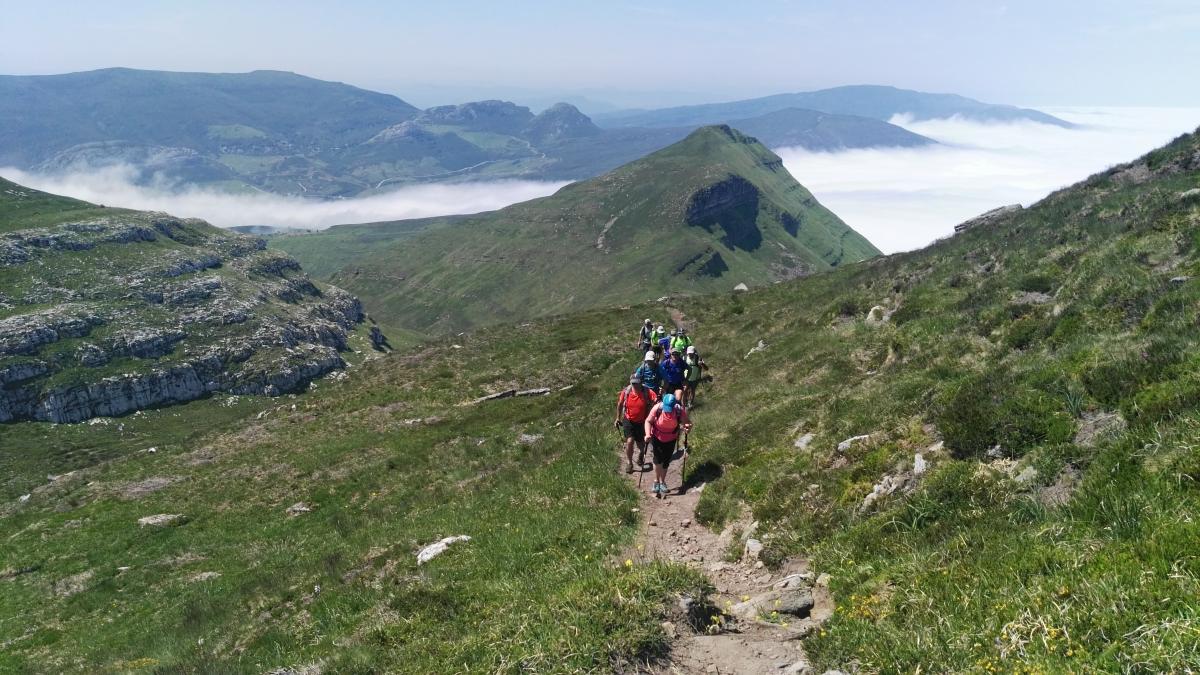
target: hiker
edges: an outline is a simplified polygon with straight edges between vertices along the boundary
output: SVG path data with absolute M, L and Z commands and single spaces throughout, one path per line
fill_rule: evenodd
M 639 347 L 639 351 L 644 352 L 651 349 L 653 342 L 653 335 L 654 331 L 651 319 L 647 318 L 644 322 L 640 329 L 638 343 Z
M 697 388 L 703 376 L 703 370 L 707 367 L 694 345 L 686 347 L 685 364 L 685 374 L 683 392 L 683 402 L 690 408 L 694 403 Z
M 654 391 L 643 386 L 642 378 L 635 373 L 630 379 L 628 387 L 624 388 L 618 396 L 617 415 L 614 425 L 621 430 L 624 438 L 625 455 L 628 462 L 626 473 L 634 473 L 633 451 L 635 444 L 639 451 L 637 466 L 640 472 L 645 465 L 646 443 L 643 432 L 645 420 L 650 410 L 658 402 L 658 396 Z
M 675 334 L 673 330 L 669 335 L 664 326 L 660 325 L 656 332 L 657 336 L 656 347 L 658 358 L 664 358 L 669 354 L 670 346 Z
M 672 349 L 668 358 L 663 360 L 659 365 L 659 374 L 661 381 L 661 390 L 663 394 L 669 393 L 682 388 L 684 384 L 686 365 L 682 358 L 682 353 L 676 349 Z
M 687 335 L 686 328 L 680 327 L 677 332 L 676 336 L 672 341 L 670 345 L 671 349 L 678 349 L 682 352 L 693 345 L 693 339 Z
M 668 491 L 666 484 L 667 471 L 674 454 L 680 429 L 690 432 L 691 426 L 686 410 L 673 394 L 667 394 L 649 412 L 644 423 L 645 441 L 651 445 L 655 476 L 655 480 L 652 491 L 656 496 L 665 496 Z
M 654 328 L 654 334 L 650 336 L 650 347 L 654 352 L 654 363 L 658 363 L 662 356 L 662 337 L 665 337 L 667 333 L 666 327 L 660 323 L 658 328 Z
M 640 378 L 645 388 L 653 390 L 657 393 L 660 385 L 660 377 L 655 352 L 651 351 L 646 351 L 643 362 L 635 371 L 632 375 Z

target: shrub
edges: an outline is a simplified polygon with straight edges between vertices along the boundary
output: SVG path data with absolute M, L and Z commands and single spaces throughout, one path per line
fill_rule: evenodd
M 1054 286 L 1053 279 L 1046 275 L 1042 274 L 1028 274 L 1018 281 L 1018 288 L 1023 291 L 1030 292 L 1050 293 Z
M 990 448 L 998 444 L 1010 456 L 1020 456 L 1036 445 L 1065 442 L 1073 437 L 1075 424 L 1065 409 L 1062 399 L 1013 381 L 1003 374 L 993 372 L 967 379 L 949 392 L 937 407 L 936 422 L 948 447 L 960 458 L 980 456 Z
M 1163 419 L 1200 405 L 1200 381 L 1192 373 L 1182 378 L 1151 384 L 1123 403 L 1121 407 L 1123 415 L 1132 422 L 1151 422 Z

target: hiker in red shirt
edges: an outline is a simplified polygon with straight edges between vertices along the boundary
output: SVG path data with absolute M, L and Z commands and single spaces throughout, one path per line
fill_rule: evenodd
M 674 454 L 680 430 L 689 431 L 691 426 L 686 409 L 678 400 L 677 394 L 664 394 L 661 402 L 653 407 L 645 419 L 645 441 L 651 444 L 656 479 L 652 490 L 656 497 L 666 496 L 667 491 L 666 480 L 667 470 Z
M 622 390 L 618 397 L 617 408 L 617 417 L 613 425 L 621 429 L 625 440 L 625 452 L 628 463 L 626 473 L 634 473 L 633 450 L 635 443 L 639 450 L 638 471 L 644 468 L 646 445 L 642 427 L 651 408 L 658 400 L 657 393 L 643 386 L 641 377 L 635 373 L 630 379 L 630 385 Z

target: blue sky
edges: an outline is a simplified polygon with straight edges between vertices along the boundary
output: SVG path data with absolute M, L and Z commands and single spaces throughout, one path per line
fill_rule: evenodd
M 932 91 L 950 91 L 990 101 L 1034 105 L 1192 105 L 1200 103 L 1200 90 L 1193 86 L 1200 63 L 1200 4 L 1194 0 L 965 2 L 952 0 L 827 2 L 673 0 L 660 2 L 477 1 L 432 2 L 211 0 L 191 3 L 138 0 L 34 3 L 0 0 L 0 72 L 11 74 L 53 73 L 116 66 L 175 70 L 242 71 L 263 68 L 289 70 L 395 93 L 421 106 L 493 95 L 516 99 L 575 94 L 632 106 L 733 98 L 854 83 L 880 83 Z

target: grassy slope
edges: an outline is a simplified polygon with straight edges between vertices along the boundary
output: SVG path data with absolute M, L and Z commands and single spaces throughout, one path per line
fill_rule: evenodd
M 77 432 L 78 427 L 21 424 L 4 428 L 6 445 L 28 455 L 49 443 L 59 447 L 157 446 L 157 453 L 124 455 L 36 490 L 25 506 L 6 499 L 0 509 L 0 645 L 0 671 L 112 671 L 258 672 L 322 661 L 326 672 L 606 671 L 625 658 L 653 654 L 665 644 L 658 622 L 673 593 L 695 589 L 703 582 L 690 571 L 656 564 L 627 570 L 619 563 L 637 528 L 636 497 L 614 468 L 610 383 L 626 376 L 629 342 L 616 336 L 609 311 L 569 320 L 466 337 L 463 348 L 384 357 L 352 371 L 348 382 L 320 382 L 315 391 L 287 400 L 209 401 L 123 420 Z M 548 396 L 459 408 L 463 400 L 503 386 L 560 385 L 571 381 L 576 388 Z M 414 555 L 420 545 L 461 532 L 475 537 L 426 566 L 417 568 Z M 149 477 L 172 477 L 176 483 L 135 500 L 121 494 Z M 182 513 L 186 520 L 166 528 L 138 528 L 137 518 L 158 513 Z M 303 500 L 313 512 L 289 519 L 284 510 Z M 44 483 L 45 468 L 26 465 L 30 479 Z M 529 446 L 518 442 L 521 433 L 544 434 Z M 196 437 L 181 429 L 212 429 Z
M 815 569 L 833 574 L 839 609 L 833 621 L 805 646 L 822 666 L 858 665 L 888 672 L 1180 670 L 1200 663 L 1199 569 L 1194 546 L 1200 531 L 1200 458 L 1194 441 L 1200 422 L 1196 324 L 1200 289 L 1200 199 L 1179 195 L 1200 185 L 1200 140 L 1194 134 L 1145 158 L 1151 171 L 1192 163 L 1188 171 L 1164 173 L 1141 185 L 1126 179 L 1139 171 L 1099 175 L 995 226 L 968 232 L 915 253 L 894 256 L 698 308 L 693 317 L 704 348 L 734 360 L 719 367 L 702 416 L 709 436 L 700 460 L 724 469 L 724 477 L 704 493 L 698 515 L 719 526 L 747 503 L 764 526 L 768 561 L 794 554 L 812 555 Z M 918 451 L 933 465 L 911 496 L 894 495 L 863 511 L 860 505 L 882 477 L 909 472 Z M 1094 447 L 1074 438 L 1087 419 L 1104 412 L 1120 412 L 1130 427 L 1100 435 Z M 1073 475 L 1080 477 L 1069 502 L 1059 507 L 1047 498 Z M 864 317 L 874 304 L 898 310 L 884 325 L 869 326 Z M 838 442 L 857 434 L 878 434 L 872 441 L 837 452 Z M 792 443 L 805 432 L 816 434 L 807 451 Z M 760 336 L 768 349 L 742 359 Z M 929 450 L 940 431 L 948 450 Z M 986 455 L 998 444 L 1000 459 Z
M 716 375 L 696 411 L 695 473 L 718 478 L 705 490 L 699 516 L 718 525 L 747 503 L 761 522 L 768 563 L 794 553 L 813 556 L 815 570 L 831 573 L 839 611 L 805 646 L 822 666 L 858 664 L 866 671 L 1180 671 L 1198 661 L 1196 536 L 1200 515 L 1196 349 L 1200 283 L 1169 279 L 1200 274 L 1200 200 L 1178 195 L 1200 185 L 1200 160 L 1137 185 L 1110 172 L 991 227 L 975 230 L 927 248 L 756 291 L 683 304 Z M 333 671 L 544 670 L 611 669 L 612 660 L 662 645 L 656 608 L 675 590 L 695 585 L 695 578 L 657 564 L 622 574 L 612 554 L 629 540 L 631 495 L 612 472 L 611 396 L 632 364 L 628 343 L 641 314 L 666 315 L 659 305 L 596 312 L 464 337 L 464 347 L 388 358 L 281 406 L 229 433 L 164 444 L 158 453 L 115 461 L 0 509 L 0 570 L 0 664 L 10 669 L 81 670 L 143 666 L 249 671 L 322 660 Z M 881 476 L 906 469 L 918 450 L 933 464 L 912 495 L 894 494 L 861 514 L 857 507 Z M 546 397 L 465 408 L 452 405 L 488 390 L 564 382 L 578 386 Z M 1131 424 L 1087 447 L 1072 442 L 1082 416 L 1120 410 Z M 464 531 L 478 538 L 418 571 L 411 558 L 418 543 Z M 1066 506 L 1045 506 L 1036 496 L 1069 466 L 1081 479 Z M 1195 135 L 1147 157 L 1150 169 L 1178 166 L 1200 152 Z M 121 485 L 151 476 L 186 479 L 134 502 L 112 496 Z M 19 424 L 5 429 L 5 440 L 41 444 L 65 428 Z M 151 513 L 184 513 L 188 522 L 167 530 L 137 530 L 135 519 Z M 875 303 L 898 309 L 884 325 L 868 326 L 863 317 Z M 313 513 L 287 520 L 282 510 L 300 499 L 317 506 Z M 839 454 L 836 442 L 859 432 L 880 434 Z M 203 425 L 205 407 L 186 406 L 180 421 Z M 532 447 L 513 442 L 522 431 L 546 434 Z M 64 580 L 92 570 L 76 595 Z M 1007 477 L 1028 467 L 1035 477 L 1024 486 Z M 933 423 L 949 449 L 931 452 Z M 808 450 L 792 445 L 804 431 L 816 434 Z M 434 425 L 407 425 L 405 419 L 442 416 Z M 217 580 L 187 581 L 203 571 L 220 571 Z M 1000 462 L 984 454 L 994 443 L 1003 446 Z M 743 358 L 760 336 L 768 348 Z M 115 439 L 108 425 L 93 438 Z
M 81 220 L 133 212 L 125 210 L 109 208 L 70 198 L 34 190 L 12 182 L 0 177 L 0 233 L 22 229 L 52 226 L 64 222 L 65 218 Z
M 703 292 L 729 288 L 738 283 L 763 284 L 779 277 L 777 266 L 803 265 L 811 271 L 876 254 L 877 250 L 823 207 L 781 167 L 776 156 L 754 141 L 726 128 L 712 127 L 697 131 L 682 142 L 595 179 L 567 186 L 554 195 L 463 220 L 454 226 L 412 236 L 354 263 L 332 279 L 360 296 L 373 311 L 417 330 L 436 331 L 568 311 L 579 308 L 647 299 L 674 292 Z M 760 196 L 756 213 L 727 210 L 710 230 L 685 224 L 684 211 L 692 193 L 732 176 L 741 176 L 753 183 Z M 307 267 L 327 268 L 321 257 L 340 248 L 342 239 L 362 241 L 363 227 L 350 229 L 334 228 L 323 235 L 330 243 L 319 250 L 303 247 L 304 236 L 277 239 L 274 244 L 298 256 Z M 762 243 L 754 248 L 719 243 L 724 230 L 739 227 L 761 231 Z M 729 270 L 717 276 L 697 269 L 717 253 Z M 779 214 L 791 213 L 802 221 L 796 236 L 787 233 Z M 604 249 L 596 246 L 603 233 Z

